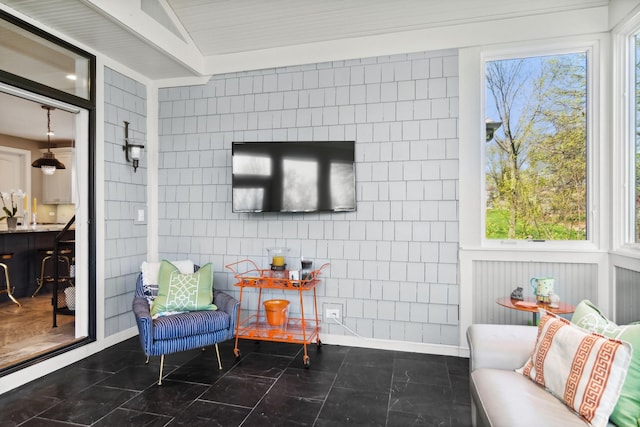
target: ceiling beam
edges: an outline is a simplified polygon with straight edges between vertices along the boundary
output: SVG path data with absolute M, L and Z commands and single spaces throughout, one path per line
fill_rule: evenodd
M 123 28 L 173 59 L 198 75 L 204 75 L 204 59 L 200 51 L 172 12 L 167 12 L 167 16 L 171 19 L 174 26 L 180 30 L 182 38 L 175 34 L 142 10 L 140 0 L 82 0 L 103 15 L 116 22 Z

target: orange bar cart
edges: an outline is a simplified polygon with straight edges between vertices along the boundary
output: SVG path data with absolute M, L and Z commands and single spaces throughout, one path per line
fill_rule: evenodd
M 269 269 L 260 269 L 253 260 L 245 259 L 224 266 L 232 272 L 236 280 L 235 286 L 240 287 L 238 316 L 236 329 L 234 353 L 237 359 L 241 358 L 238 345 L 239 339 L 248 339 L 260 341 L 270 341 L 296 343 L 302 344 L 304 349 L 303 364 L 307 368 L 311 365 L 307 350 L 307 345 L 315 341 L 319 348 L 321 344 L 319 335 L 320 327 L 318 313 L 316 287 L 320 282 L 320 273 L 330 264 L 326 263 L 316 270 L 312 270 L 305 278 L 291 279 Z M 261 306 L 263 289 L 294 291 L 298 291 L 300 302 L 300 318 L 287 317 L 286 323 L 276 328 L 268 322 Z M 249 315 L 245 320 L 241 318 L 243 294 L 246 287 L 258 289 L 258 301 L 256 314 Z M 303 297 L 304 293 L 313 291 L 313 317 L 305 317 L 305 313 Z

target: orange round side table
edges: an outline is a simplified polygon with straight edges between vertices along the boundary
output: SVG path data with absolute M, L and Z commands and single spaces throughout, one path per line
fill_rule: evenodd
M 526 297 L 523 301 L 512 299 L 509 297 L 501 297 L 496 300 L 496 303 L 504 307 L 520 311 L 531 312 L 533 317 L 533 324 L 535 327 L 538 323 L 538 310 L 542 309 L 555 314 L 569 314 L 575 312 L 575 307 L 570 304 L 563 302 L 559 302 L 559 307 L 555 308 L 551 308 L 548 303 L 537 302 L 536 297 Z

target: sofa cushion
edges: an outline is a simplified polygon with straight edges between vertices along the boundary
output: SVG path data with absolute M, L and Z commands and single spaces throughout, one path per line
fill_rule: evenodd
M 477 425 L 482 426 L 506 426 L 529 427 L 552 426 L 572 427 L 576 426 L 585 427 L 589 425 L 574 413 L 569 408 L 539 385 L 512 370 L 508 370 L 488 368 L 481 368 L 471 372 L 471 395 L 476 407 Z
M 160 340 L 187 337 L 202 334 L 215 332 L 229 328 L 231 319 L 228 313 L 221 311 L 196 311 L 159 317 L 153 320 L 153 340 Z
M 468 326 L 467 335 L 470 351 L 470 367 L 472 371 L 479 368 L 496 368 L 514 370 L 522 366 L 528 360 L 536 340 L 538 328 L 533 326 L 519 325 L 476 324 Z
M 611 420 L 620 426 L 640 426 L 640 324 L 634 324 L 622 326 L 618 326 L 601 313 L 599 309 L 588 300 L 584 300 L 577 305 L 571 321 L 577 325 L 592 332 L 598 333 L 608 337 L 631 343 L 633 353 L 629 369 L 618 401 L 611 416 Z
M 518 372 L 540 384 L 557 397 L 584 419 L 595 427 L 606 426 L 620 394 L 631 359 L 631 349 L 629 344 L 583 330 L 565 319 L 546 312 L 540 321 L 538 337 L 530 358 Z
M 166 313 L 173 314 L 177 312 L 208 310 L 218 310 L 213 301 L 213 276 L 211 262 L 200 268 L 197 272 L 189 274 L 183 274 L 178 268 L 168 261 L 162 260 L 158 276 L 158 295 L 154 300 L 151 307 L 151 314 L 153 318 Z

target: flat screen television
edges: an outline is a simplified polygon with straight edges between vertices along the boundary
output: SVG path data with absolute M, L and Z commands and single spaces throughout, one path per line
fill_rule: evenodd
M 232 142 L 232 212 L 340 212 L 356 210 L 355 180 L 355 141 L 298 141 L 294 142 Z

